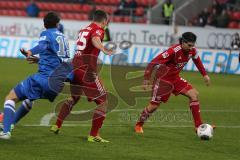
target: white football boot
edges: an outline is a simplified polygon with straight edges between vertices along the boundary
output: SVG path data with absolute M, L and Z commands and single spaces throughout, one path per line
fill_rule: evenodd
M 11 138 L 11 133 L 10 132 L 4 133 L 5 132 L 0 132 L 0 139 L 4 139 L 7 140 Z

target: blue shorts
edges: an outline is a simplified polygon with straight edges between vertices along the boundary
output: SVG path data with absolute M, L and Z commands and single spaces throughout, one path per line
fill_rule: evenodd
M 50 88 L 48 84 L 48 78 L 37 73 L 37 74 L 32 75 L 18 84 L 14 89 L 15 92 L 19 100 L 29 99 L 29 100 L 33 101 L 37 99 L 47 99 L 52 102 L 56 97 L 59 94 Z
M 71 63 L 63 63 L 57 67 L 50 73 L 37 73 L 28 77 L 28 78 L 19 83 L 14 89 L 15 92 L 17 96 L 20 100 L 28 99 L 32 101 L 38 99 L 47 99 L 52 102 L 56 97 L 62 90 L 64 86 L 64 81 L 67 79 L 72 79 L 72 67 Z

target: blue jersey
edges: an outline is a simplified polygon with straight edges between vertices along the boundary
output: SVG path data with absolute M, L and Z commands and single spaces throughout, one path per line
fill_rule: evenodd
M 66 58 L 69 57 L 69 48 L 68 43 L 65 37 L 61 32 L 56 29 L 58 28 L 54 28 L 45 30 L 41 33 L 39 42 L 37 46 L 31 49 L 32 55 L 39 54 L 40 58 L 39 63 L 39 69 L 38 73 L 30 76 L 26 79 L 19 83 L 14 89 L 17 96 L 20 100 L 28 99 L 31 101 L 38 99 L 48 99 L 52 102 L 55 98 L 61 91 L 64 85 L 63 81 L 64 82 L 68 75 L 72 70 L 71 64 L 62 62 L 62 58 Z
M 44 31 L 40 34 L 40 37 L 38 45 L 30 50 L 31 51 L 33 55 L 38 54 L 39 54 L 40 58 L 39 63 L 39 70 L 38 72 L 43 75 L 48 76 L 51 74 L 54 69 L 62 63 L 62 58 L 70 57 L 69 56 L 69 46 L 68 42 L 63 34 L 56 28 L 52 28 Z

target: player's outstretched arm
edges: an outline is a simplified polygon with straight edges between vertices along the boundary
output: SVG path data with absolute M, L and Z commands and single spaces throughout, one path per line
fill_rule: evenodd
M 203 65 L 201 60 L 200 59 L 198 55 L 196 58 L 193 58 L 193 61 L 202 75 L 204 79 L 205 84 L 208 86 L 210 85 L 211 81 L 210 82 L 210 77 L 208 76 L 206 71 Z
M 205 75 L 204 78 L 205 84 L 208 86 L 210 86 L 211 82 L 210 77 L 207 75 Z
M 29 63 L 30 64 L 37 64 L 39 61 L 39 57 L 33 56 L 29 56 L 31 57 L 27 57 L 26 59 Z
M 105 48 L 102 43 L 100 37 L 96 36 L 95 35 L 92 39 L 92 43 L 94 46 L 95 47 L 102 51 L 104 53 L 108 55 L 112 55 L 114 53 L 113 50 Z
M 26 59 L 29 63 L 30 64 L 38 63 L 39 59 L 38 57 L 32 55 L 32 52 L 30 50 L 26 51 L 25 49 L 21 48 L 20 51 L 26 58 Z
M 30 57 L 32 54 L 33 53 L 29 50 L 26 51 L 24 48 L 21 48 L 20 51 L 25 57 Z
M 144 80 L 143 83 L 143 90 L 146 90 L 150 88 L 151 90 L 151 85 L 150 80 Z

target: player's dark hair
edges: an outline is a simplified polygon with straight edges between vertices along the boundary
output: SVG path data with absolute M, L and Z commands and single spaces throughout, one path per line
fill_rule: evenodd
M 184 32 L 179 40 L 180 44 L 182 44 L 184 42 L 191 42 L 195 43 L 197 39 L 197 37 L 194 33 L 190 32 L 185 32 L 185 34 Z
M 57 13 L 53 12 L 48 12 L 44 17 L 43 19 L 45 28 L 47 29 L 50 28 L 57 28 L 57 26 L 60 20 L 60 18 Z
M 101 22 L 105 20 L 107 20 L 108 16 L 107 18 L 107 13 L 101 10 L 96 10 L 93 15 L 93 21 L 97 22 Z

